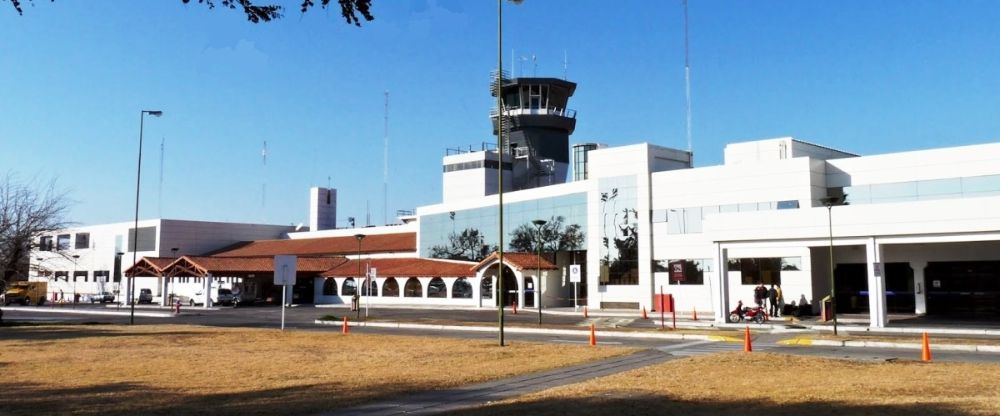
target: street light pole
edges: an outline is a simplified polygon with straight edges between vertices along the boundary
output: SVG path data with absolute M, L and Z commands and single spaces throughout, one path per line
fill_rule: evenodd
M 158 110 L 141 110 L 140 115 L 140 127 L 137 169 L 137 176 L 135 206 L 135 218 L 132 236 L 133 266 L 137 263 L 137 256 L 138 244 L 137 240 L 138 226 L 139 203 L 141 176 L 141 168 L 143 135 L 144 117 L 147 113 L 152 116 L 158 117 L 162 116 L 163 112 Z M 130 317 L 129 324 L 134 325 L 135 307 L 134 295 L 135 277 L 135 270 L 129 275 L 128 295 L 128 299 L 130 303 Z
M 842 196 L 825 197 L 820 200 L 828 210 L 829 249 L 829 269 L 830 299 L 831 304 L 830 309 L 833 321 L 833 334 L 838 336 L 838 326 L 836 310 L 835 285 L 834 274 L 833 240 L 832 225 L 832 207 L 835 205 L 843 205 L 846 195 Z
M 361 255 L 361 248 L 362 240 L 367 236 L 359 233 L 354 236 L 358 242 L 357 260 L 358 266 L 358 281 L 361 282 L 362 280 L 362 272 L 360 259 Z M 360 304 L 355 305 L 352 298 L 352 307 L 356 306 L 357 312 L 357 320 L 360 320 Z M 360 285 L 356 285 L 356 291 L 354 296 L 359 297 L 362 292 L 358 292 L 363 283 Z
M 79 255 L 72 255 L 74 265 L 73 270 L 73 307 L 75 308 L 78 299 L 77 295 L 76 284 L 77 279 L 76 272 Z
M 542 325 L 542 278 L 540 272 L 541 253 L 543 244 L 542 233 L 542 228 L 548 221 L 537 219 L 531 222 L 536 226 L 537 232 L 537 245 L 538 243 L 537 256 L 536 277 L 538 280 L 536 290 L 535 290 L 538 294 L 538 302 L 537 306 L 538 310 L 538 324 Z

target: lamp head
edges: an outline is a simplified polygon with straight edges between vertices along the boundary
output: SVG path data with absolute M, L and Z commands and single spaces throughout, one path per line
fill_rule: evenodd
M 159 110 L 143 110 L 143 113 L 153 116 L 159 117 L 163 115 L 163 112 Z
M 360 234 L 355 234 L 354 236 L 359 242 L 365 238 L 367 236 L 364 234 L 362 234 L 358 233 Z
M 539 227 L 543 226 L 548 222 L 545 220 L 537 219 L 532 221 L 533 224 Z

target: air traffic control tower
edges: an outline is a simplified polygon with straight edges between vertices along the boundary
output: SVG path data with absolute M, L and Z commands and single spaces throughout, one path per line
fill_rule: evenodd
M 505 159 L 512 158 L 513 169 L 510 187 L 514 191 L 554 184 L 565 183 L 569 166 L 569 137 L 575 129 L 575 111 L 567 108 L 568 101 L 575 91 L 576 83 L 554 78 L 517 78 L 509 79 L 503 76 L 502 87 L 505 120 L 503 125 L 508 141 L 502 150 Z M 498 113 L 495 108 L 491 112 L 493 134 L 497 135 Z M 491 86 L 491 95 L 496 97 L 495 79 Z

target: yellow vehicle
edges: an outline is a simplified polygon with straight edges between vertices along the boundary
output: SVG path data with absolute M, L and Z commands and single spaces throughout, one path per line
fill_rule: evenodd
M 8 305 L 15 303 L 19 303 L 23 305 L 42 305 L 46 300 L 47 282 L 27 282 L 22 281 L 12 283 L 7 289 L 4 295 L 3 305 Z

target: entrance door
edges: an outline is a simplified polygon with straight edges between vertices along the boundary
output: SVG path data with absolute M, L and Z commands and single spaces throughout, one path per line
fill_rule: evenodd
M 512 306 L 517 300 L 518 287 L 517 280 L 513 271 L 509 267 L 505 266 L 503 268 L 503 293 L 501 297 L 503 301 L 503 306 Z
M 838 313 L 869 313 L 869 300 L 867 264 L 863 263 L 849 263 L 847 264 L 837 264 L 835 271 L 835 281 Z M 886 302 L 887 312 L 894 313 L 915 313 L 915 294 L 913 284 L 913 272 L 908 263 L 902 262 L 886 263 L 884 267 L 886 290 Z
M 535 293 L 536 289 L 533 277 L 525 277 L 525 288 L 524 307 L 535 307 Z
M 927 295 L 927 315 L 979 318 L 995 318 L 1000 316 L 1000 261 L 967 261 L 965 262 L 929 262 L 925 272 L 925 286 Z

